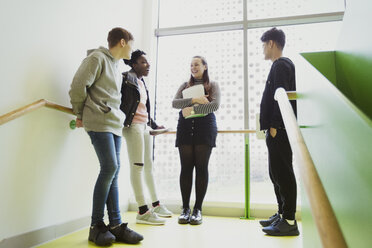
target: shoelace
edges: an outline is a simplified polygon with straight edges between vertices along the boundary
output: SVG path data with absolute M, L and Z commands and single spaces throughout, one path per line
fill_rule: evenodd
M 180 214 L 183 215 L 189 215 L 191 211 L 188 209 L 183 209 L 182 213 Z
M 273 219 L 276 218 L 278 214 L 276 213 L 269 218 L 269 219 Z
M 272 224 L 270 225 L 275 226 L 281 221 L 281 218 L 276 219 Z

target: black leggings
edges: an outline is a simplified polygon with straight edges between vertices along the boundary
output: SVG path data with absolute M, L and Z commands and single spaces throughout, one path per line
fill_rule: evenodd
M 180 186 L 182 197 L 183 204 L 183 208 L 189 208 L 189 205 L 192 188 L 193 176 L 193 172 L 195 166 L 196 169 L 196 179 L 195 183 L 196 197 L 194 208 L 202 210 L 202 204 L 207 190 L 208 182 L 208 164 L 212 149 L 212 147 L 208 145 L 179 145 L 179 151 L 181 163 Z

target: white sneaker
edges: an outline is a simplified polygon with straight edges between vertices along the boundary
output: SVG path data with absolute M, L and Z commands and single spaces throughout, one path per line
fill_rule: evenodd
M 166 205 L 160 205 L 159 203 L 159 205 L 151 209 L 153 210 L 150 210 L 158 215 L 158 216 L 163 217 L 172 217 L 172 212 L 168 210 L 165 206 Z
M 166 221 L 165 220 L 158 217 L 156 213 L 154 213 L 151 211 L 147 211 L 147 212 L 141 215 L 139 214 L 137 214 L 136 221 L 136 223 L 141 224 L 158 225 L 164 225 Z

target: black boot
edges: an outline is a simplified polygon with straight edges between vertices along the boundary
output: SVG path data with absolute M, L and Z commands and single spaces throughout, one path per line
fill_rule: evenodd
M 183 208 L 181 215 L 178 218 L 178 223 L 181 224 L 188 224 L 190 221 L 190 215 L 191 211 L 190 208 Z
M 202 215 L 201 210 L 200 210 L 196 208 L 194 208 L 193 212 L 190 218 L 190 224 L 193 225 L 198 225 L 202 224 Z

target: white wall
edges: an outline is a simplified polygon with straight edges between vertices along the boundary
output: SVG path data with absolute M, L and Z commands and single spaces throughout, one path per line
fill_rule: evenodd
M 144 1 L 118 0 L 105 1 L 93 0 L 67 0 L 61 1 L 39 0 L 18 0 L 10 1 L 0 0 L 0 30 L 1 34 L 0 45 L 1 62 L 0 71 L 0 115 L 42 98 L 70 107 L 68 92 L 72 78 L 85 55 L 87 49 L 95 48 L 101 45 L 108 46 L 106 41 L 108 30 L 119 25 L 131 31 L 135 38 L 135 48 L 144 46 L 143 35 L 144 30 L 143 15 Z M 87 134 L 82 129 L 71 131 L 67 125 L 73 117 L 63 113 L 48 109 L 41 109 L 25 116 L 0 126 L 0 221 L 0 240 L 20 234 L 83 217 L 90 216 L 94 183 L 98 174 L 99 164 Z M 126 206 L 131 191 L 128 174 L 128 165 L 123 146 L 122 155 L 122 168 L 120 176 L 120 204 Z
M 143 11 L 143 20 L 145 24 L 143 27 L 143 38 L 142 47 L 137 47 L 142 50 L 146 53 L 146 57 L 150 64 L 150 72 L 147 78 L 145 78 L 145 81 L 149 90 L 150 97 L 151 103 L 151 110 L 152 116 L 154 116 L 155 98 L 155 85 L 156 75 L 157 67 L 156 69 L 157 43 L 157 39 L 155 35 L 155 29 L 157 28 L 158 10 L 158 0 L 153 0 L 151 1 L 145 1 Z M 161 122 L 159 125 L 163 125 Z

